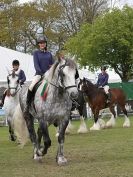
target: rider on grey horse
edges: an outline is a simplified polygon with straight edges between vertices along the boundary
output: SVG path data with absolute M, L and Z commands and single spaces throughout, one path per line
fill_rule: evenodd
M 32 82 L 29 87 L 27 95 L 27 103 L 26 101 L 27 106 L 25 110 L 26 113 L 27 111 L 28 113 L 29 109 L 31 103 L 32 95 L 33 95 L 32 91 L 36 83 L 38 83 L 47 70 L 49 70 L 49 69 L 54 62 L 52 55 L 48 50 L 47 52 L 47 40 L 45 36 L 42 36 L 37 39 L 37 43 L 39 47 L 39 49 L 35 51 L 34 50 L 33 57 L 35 70 L 36 72 L 34 77 L 33 78 Z
M 109 103 L 111 99 L 111 96 L 109 92 L 108 80 L 109 76 L 107 72 L 106 71 L 106 67 L 104 66 L 101 67 L 101 72 L 98 76 L 98 79 L 96 84 L 98 88 L 103 88 L 107 96 L 107 102 Z
M 33 94 L 32 91 L 35 85 L 36 84 L 37 84 L 45 73 L 47 71 L 50 69 L 51 65 L 53 65 L 54 62 L 52 54 L 48 51 L 47 50 L 47 40 L 45 36 L 42 36 L 37 39 L 37 43 L 39 47 L 39 49 L 35 51 L 34 50 L 33 57 L 35 70 L 36 72 L 31 84 L 30 84 L 27 95 L 26 107 L 24 111 L 26 113 L 28 113 L 32 98 Z M 59 52 L 58 53 L 58 58 L 63 59 L 64 59 L 63 53 Z M 75 74 L 76 80 L 79 76 L 78 72 L 76 69 L 76 76 Z

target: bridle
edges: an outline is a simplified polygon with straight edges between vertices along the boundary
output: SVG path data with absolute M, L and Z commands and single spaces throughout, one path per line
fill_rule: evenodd
M 63 70 L 67 65 L 68 67 L 67 60 L 65 60 L 65 64 L 64 64 L 59 67 L 58 76 L 57 82 L 60 78 L 60 83 L 62 84 L 58 87 L 60 87 L 64 90 L 71 89 L 69 88 L 77 87 L 75 83 L 75 85 L 71 85 L 66 87 L 63 80 L 63 74 L 64 76 L 63 71 Z
M 13 72 L 14 73 L 12 73 L 7 76 L 7 80 L 9 93 L 10 96 L 14 97 L 20 89 L 19 86 L 19 80 L 17 80 L 17 84 L 16 87 L 10 87 L 10 81 L 9 77 L 11 76 L 13 77 L 11 78 L 18 77 L 18 74 L 17 74 Z M 10 93 L 10 90 L 13 89 L 15 90 L 15 93 L 13 94 Z

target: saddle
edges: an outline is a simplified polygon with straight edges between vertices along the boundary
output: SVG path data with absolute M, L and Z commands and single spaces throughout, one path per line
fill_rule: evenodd
M 106 100 L 107 107 L 110 103 L 112 95 L 110 89 L 108 90 L 108 94 L 105 92 L 103 87 L 97 89 L 101 89 L 103 92 L 105 96 Z

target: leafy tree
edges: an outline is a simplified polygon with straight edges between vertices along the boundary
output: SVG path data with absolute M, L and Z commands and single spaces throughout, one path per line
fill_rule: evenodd
M 2 43 L 5 47 L 5 45 L 13 49 L 16 49 L 16 43 L 17 37 L 15 35 L 16 32 L 14 32 L 18 29 L 15 30 L 16 24 L 18 21 L 19 20 L 15 21 L 16 11 L 17 1 L 18 0 L 2 0 L 0 3 L 0 22 L 1 26 L 0 31 L 0 42 L 2 46 Z M 12 23 L 14 20 L 15 22 L 14 24 Z
M 51 40 L 57 40 L 52 37 L 57 35 L 55 35 L 56 32 L 53 27 L 56 22 L 57 19 L 60 18 L 61 10 L 60 6 L 57 2 L 56 4 L 56 0 L 52 0 L 54 1 L 47 1 L 49 2 L 41 1 L 37 1 L 30 3 L 26 3 L 21 5 L 16 3 L 11 4 L 13 3 L 8 4 L 8 8 L 2 8 L 4 9 L 0 11 L 0 23 L 3 25 L 0 29 L 0 37 L 1 45 L 4 46 L 8 47 L 12 49 L 19 50 L 26 52 L 31 52 L 36 46 L 36 40 L 38 31 L 41 27 L 42 31 L 42 35 L 43 34 L 47 35 L 49 40 L 49 45 L 51 42 Z
M 80 28 L 82 23 L 86 22 L 88 23 L 92 23 L 94 19 L 106 9 L 108 0 L 50 0 L 35 0 L 31 2 L 20 4 L 18 0 L 1 0 L 0 5 L 0 22 L 1 26 L 0 31 L 0 45 L 3 46 L 8 47 L 12 49 L 22 51 L 26 53 L 28 52 L 31 53 L 36 46 L 36 40 L 39 30 L 42 29 L 41 33 L 47 35 L 48 39 L 49 48 L 56 50 L 57 49 L 63 48 L 64 44 L 69 37 L 72 36 L 78 32 Z
M 99 67 L 102 65 L 106 65 L 112 68 L 114 68 L 115 72 L 119 75 L 122 80 L 123 81 L 127 81 L 132 78 L 133 60 L 133 8 L 125 6 L 122 10 L 118 9 L 114 9 L 110 12 L 107 13 L 102 16 L 99 17 L 92 25 L 88 24 L 83 25 L 80 32 L 74 37 L 69 40 L 66 45 L 67 48 L 69 52 L 77 56 L 79 61 L 81 65 L 87 65 L 92 69 Z

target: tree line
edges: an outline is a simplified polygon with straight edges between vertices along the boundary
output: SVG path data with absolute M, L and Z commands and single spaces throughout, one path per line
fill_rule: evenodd
M 48 40 L 49 48 L 58 48 L 58 49 L 62 48 L 67 39 L 75 34 L 79 31 L 81 25 L 86 22 L 91 24 L 94 19 L 103 11 L 107 8 L 107 0 L 49 0 L 36 0 L 28 3 L 20 4 L 18 0 L 1 0 L 0 5 L 0 22 L 1 26 L 0 31 L 0 45 L 3 46 L 8 47 L 15 50 L 21 50 L 22 52 L 29 53 L 36 47 L 36 39 L 39 34 L 40 28 L 42 33 L 43 33 L 47 36 Z
M 133 8 L 126 6 L 121 9 L 113 8 L 113 2 L 118 1 L 106 0 L 36 0 L 22 4 L 20 4 L 18 0 L 1 0 L 0 5 L 0 45 L 15 50 L 21 51 L 25 53 L 31 53 L 37 47 L 36 44 L 37 37 L 42 34 L 46 35 L 48 39 L 48 45 L 49 49 L 54 51 L 64 49 L 71 54 L 77 59 L 81 66 L 86 66 L 87 64 L 92 71 L 98 68 L 102 65 L 105 65 L 109 67 L 114 68 L 115 72 L 121 77 L 122 81 L 127 81 L 132 78 L 133 60 Z M 110 3 L 112 8 L 108 8 Z

